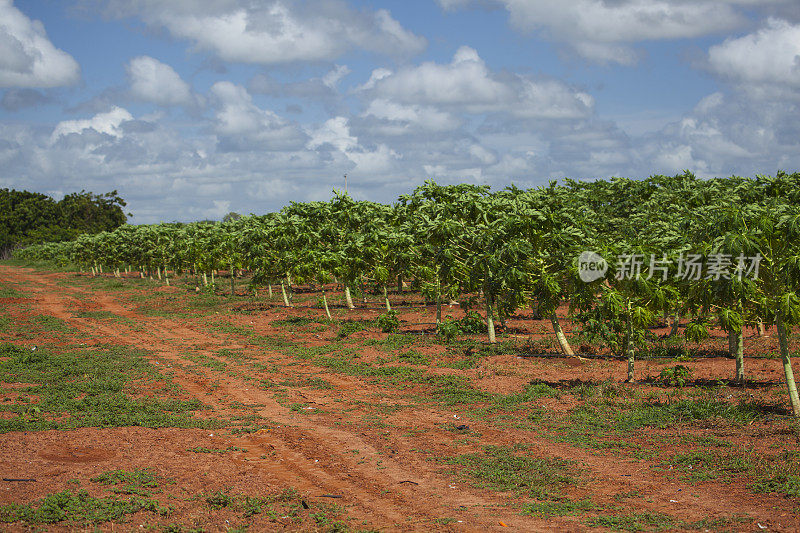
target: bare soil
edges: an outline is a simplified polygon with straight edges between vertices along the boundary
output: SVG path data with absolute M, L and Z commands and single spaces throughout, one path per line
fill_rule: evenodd
M 107 494 L 88 480 L 105 471 L 148 468 L 175 482 L 161 497 L 176 509 L 168 519 L 137 512 L 124 523 L 100 523 L 99 530 L 158 530 L 171 523 L 217 532 L 247 525 L 253 531 L 285 529 L 326 530 L 327 524 L 213 511 L 197 495 L 221 491 L 259 496 L 294 487 L 312 512 L 332 506 L 352 530 L 411 531 L 579 531 L 592 530 L 584 514 L 542 517 L 521 513 L 526 497 L 483 487 L 440 459 L 480 451 L 486 445 L 507 446 L 523 444 L 529 457 L 572 459 L 581 471 L 579 481 L 564 494 L 573 501 L 588 498 L 598 506 L 624 513 L 666 515 L 683 524 L 742 515 L 744 520 L 723 522 L 722 530 L 800 531 L 800 498 L 752 492 L 747 476 L 690 482 L 662 463 L 667 455 L 704 448 L 690 443 L 686 436 L 715 436 L 766 454 L 800 450 L 797 437 L 786 417 L 760 419 L 746 427 L 721 422 L 639 430 L 629 438 L 639 452 L 616 447 L 608 451 L 559 441 L 550 433 L 470 414 L 461 406 L 425 401 L 426 386 L 412 383 L 394 386 L 362 376 L 341 373 L 266 347 L 258 339 L 286 339 L 308 348 L 322 347 L 336 339 L 337 327 L 275 325 L 274 321 L 324 315 L 320 309 L 281 307 L 279 291 L 269 303 L 263 290 L 258 301 L 241 296 L 222 311 L 187 309 L 178 317 L 170 315 L 195 294 L 180 286 L 147 289 L 150 304 L 164 307 L 163 317 L 148 311 L 132 278 L 126 290 L 101 290 L 76 274 L 48 273 L 0 264 L 0 276 L 26 294 L 25 298 L 3 298 L 0 305 L 13 320 L 24 321 L 40 314 L 59 318 L 78 333 L 44 332 L 36 343 L 134 346 L 148 350 L 148 359 L 190 398 L 196 398 L 211 408 L 204 415 L 226 420 L 246 412 L 258 418 L 264 427 L 241 435 L 229 428 L 199 429 L 120 427 L 0 434 L 0 473 L 4 479 L 28 479 L 36 481 L 0 481 L 0 504 L 27 503 L 80 485 L 94 494 Z M 535 321 L 524 311 L 508 322 L 504 339 L 515 339 L 533 349 L 482 357 L 474 368 L 458 369 L 429 365 L 431 374 L 466 376 L 478 390 L 511 395 L 535 380 L 552 384 L 613 382 L 618 389 L 635 388 L 640 395 L 665 393 L 652 380 L 675 361 L 654 359 L 637 362 L 638 384 L 623 384 L 626 362 L 589 353 L 571 358 L 527 352 L 553 345 L 547 321 Z M 745 340 L 749 386 L 714 389 L 734 399 L 761 399 L 781 406 L 785 396 L 780 360 L 761 356 L 777 351 L 777 336 L 768 331 L 766 338 L 752 334 Z M 697 383 L 712 383 L 733 375 L 733 360 L 719 356 L 728 345 L 721 331 L 703 346 L 710 355 L 688 362 Z M 396 356 L 366 342 L 387 337 L 374 327 L 348 336 L 365 364 Z M 432 333 L 433 307 L 399 308 L 403 333 Z M 556 415 L 570 412 L 579 404 L 573 395 L 542 399 L 541 407 Z M 374 320 L 383 310 L 376 304 L 374 309 L 333 309 L 336 318 Z M 409 347 L 437 362 L 454 356 L 445 347 L 434 342 Z M 0 340 L 28 347 L 32 340 L 0 334 Z M 420 305 L 412 294 L 394 295 L 394 301 Z M 2 526 L 11 531 L 25 531 L 39 527 L 19 523 Z M 242 361 L 222 356 L 224 350 L 248 355 Z M 219 366 L 194 364 L 187 356 L 202 357 Z M 444 312 L 459 318 L 464 312 L 455 304 Z M 65 524 L 42 528 L 71 530 L 83 527 Z M 328 387 L 303 385 L 313 378 Z M 221 453 L 197 453 L 196 448 L 226 451 Z M 452 430 L 457 425 L 469 425 L 467 433 Z M 124 319 L 103 319 L 99 311 Z M 332 291 L 329 297 L 337 303 L 340 295 Z M 5 401 L 17 401 L 12 392 Z

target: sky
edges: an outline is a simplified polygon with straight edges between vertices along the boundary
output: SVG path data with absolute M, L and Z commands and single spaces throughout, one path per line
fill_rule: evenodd
M 641 178 L 690 170 L 700 177 L 752 176 L 800 169 L 800 2 L 793 0 L 189 0 L 0 0 L 0 188 L 25 189 L 58 197 L 82 190 L 100 193 L 116 190 L 128 203 L 131 224 L 221 219 L 228 212 L 264 214 L 295 201 L 327 200 L 346 184 L 353 198 L 391 203 L 431 178 L 441 184 L 469 183 L 530 188 L 558 179 Z

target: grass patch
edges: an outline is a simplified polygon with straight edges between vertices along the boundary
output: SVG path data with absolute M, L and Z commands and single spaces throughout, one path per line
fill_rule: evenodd
M 615 531 L 627 531 L 631 532 L 646 531 L 658 531 L 679 528 L 682 524 L 666 514 L 644 512 L 646 513 L 634 513 L 623 515 L 602 515 L 588 518 L 585 523 L 591 527 L 605 528 Z
M 427 366 L 431 365 L 431 360 L 430 356 L 421 353 L 412 349 L 401 353 L 397 355 L 398 360 L 402 362 L 416 365 Z
M 20 292 L 19 290 L 7 283 L 0 282 L 0 298 L 22 298 L 26 297 L 25 293 Z
M 11 504 L 0 506 L 0 522 L 6 523 L 23 522 L 34 524 L 50 524 L 62 522 L 71 522 L 83 524 L 96 524 L 113 521 L 120 521 L 125 515 L 146 511 L 161 516 L 168 516 L 172 508 L 162 506 L 159 502 L 138 496 L 133 496 L 127 499 L 120 499 L 116 496 L 99 498 L 91 496 L 84 489 L 75 493 L 68 491 L 52 494 L 36 502 L 29 504 Z
M 732 453 L 716 449 L 710 450 L 696 450 L 684 453 L 675 454 L 662 461 L 662 465 L 672 467 L 684 473 L 683 479 L 690 482 L 695 482 L 707 480 L 717 480 L 724 483 L 731 483 L 733 474 L 739 474 L 753 471 L 757 460 L 752 449 L 739 448 Z
M 105 485 L 111 486 L 112 492 L 119 494 L 135 495 L 148 497 L 155 493 L 161 492 L 159 485 L 167 480 L 157 475 L 154 471 L 147 469 L 137 469 L 133 471 L 117 470 L 105 472 L 96 477 L 90 479 L 91 481 Z
M 227 363 L 220 361 L 209 356 L 204 354 L 186 354 L 184 357 L 204 367 L 219 371 L 224 371 L 227 367 Z
M 560 516 L 575 515 L 583 512 L 600 510 L 602 508 L 596 504 L 590 499 L 572 500 L 566 499 L 533 502 L 524 504 L 522 510 L 522 514 L 534 516 L 541 518 L 549 518 L 555 516 Z
M 279 383 L 279 385 L 293 388 L 306 387 L 324 390 L 328 390 L 333 388 L 332 384 L 325 379 L 315 376 L 310 376 L 291 380 L 287 380 Z
M 485 446 L 483 453 L 466 454 L 446 459 L 446 463 L 461 467 L 458 473 L 473 480 L 476 486 L 492 490 L 513 492 L 526 495 L 539 500 L 551 501 L 561 499 L 562 491 L 566 486 L 575 484 L 577 470 L 573 461 L 556 458 L 544 458 L 532 457 L 525 454 L 525 446 L 517 445 L 515 446 Z
M 336 338 L 340 340 L 348 337 L 354 333 L 368 329 L 374 325 L 374 321 L 362 320 L 345 320 L 340 323 L 339 329 Z
M 43 348 L 33 351 L 4 343 L 0 348 L 0 381 L 33 384 L 29 387 L 18 389 L 22 396 L 17 402 L 0 404 L 0 410 L 16 413 L 16 418 L 0 419 L 0 432 L 93 427 L 141 426 L 146 427 L 203 427 L 218 426 L 220 421 L 196 419 L 192 416 L 205 407 L 197 400 L 182 400 L 172 397 L 162 398 L 154 396 L 134 397 L 134 393 L 150 389 L 163 394 L 174 394 L 176 387 L 145 360 L 146 352 L 122 346 L 113 346 L 104 348 L 59 350 Z
M 76 333 L 76 329 L 70 326 L 62 319 L 48 315 L 38 315 L 31 318 L 31 321 L 35 327 L 40 330 L 49 332 L 53 332 L 69 334 Z
M 79 318 L 105 319 L 116 319 L 120 317 L 108 311 L 80 311 L 72 314 L 73 316 Z
M 392 333 L 381 339 L 367 339 L 364 343 L 365 345 L 378 347 L 387 352 L 394 352 L 414 344 L 417 340 L 416 335 L 406 334 L 398 334 Z
M 315 318 L 303 317 L 289 317 L 291 318 L 270 321 L 270 324 L 274 326 L 292 330 L 298 327 L 302 327 L 311 324 L 315 324 L 320 322 L 320 319 Z

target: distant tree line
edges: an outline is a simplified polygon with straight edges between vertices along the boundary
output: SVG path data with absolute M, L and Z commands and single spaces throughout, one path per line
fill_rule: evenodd
M 96 194 L 85 191 L 66 195 L 60 202 L 44 194 L 10 189 L 0 189 L 0 258 L 8 258 L 14 248 L 39 243 L 69 241 L 84 233 L 92 234 L 112 230 L 126 223 L 127 217 L 123 210 L 127 204 L 118 194 L 116 190 L 103 194 Z

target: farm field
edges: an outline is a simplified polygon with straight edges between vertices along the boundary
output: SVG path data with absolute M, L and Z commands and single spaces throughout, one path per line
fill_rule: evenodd
M 46 530 L 252 531 L 271 530 L 343 531 L 486 530 L 716 531 L 793 530 L 800 528 L 800 430 L 790 413 L 774 331 L 745 337 L 747 386 L 729 386 L 735 363 L 725 356 L 727 336 L 720 331 L 701 345 L 687 345 L 689 358 L 640 358 L 637 383 L 624 383 L 626 361 L 607 357 L 541 356 L 558 352 L 549 325 L 518 312 L 492 346 L 481 336 L 460 336 L 451 342 L 432 334 L 432 307 L 424 308 L 418 294 L 391 294 L 402 325 L 398 334 L 382 333 L 375 323 L 381 309 L 332 307 L 332 321 L 315 304 L 319 294 L 297 290 L 294 309 L 281 306 L 279 297 L 196 293 L 190 279 L 175 278 L 171 286 L 145 279 L 52 272 L 5 261 L 0 264 L 0 470 L 0 527 L 11 531 Z M 686 380 L 658 379 L 679 364 L 690 370 Z M 583 354 L 603 350 L 572 338 Z M 464 314 L 455 304 L 445 310 L 456 318 Z

